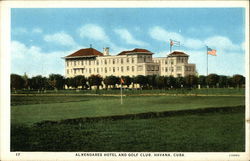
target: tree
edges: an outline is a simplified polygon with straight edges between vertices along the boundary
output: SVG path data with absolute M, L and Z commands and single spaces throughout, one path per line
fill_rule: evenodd
M 59 74 L 50 74 L 48 80 L 49 84 L 55 89 L 62 89 L 64 88 L 65 80 L 63 76 Z
M 42 77 L 41 75 L 36 75 L 38 76 L 35 76 L 30 79 L 29 80 L 29 84 L 31 89 L 38 90 L 42 90 L 46 88 L 47 77 L 46 79 L 46 77 Z
M 29 80 L 28 82 L 29 79 L 26 73 L 24 73 L 24 75 L 22 77 L 24 81 L 24 88 L 28 89 L 29 85 Z
M 221 88 L 223 88 L 228 87 L 229 83 L 229 80 L 227 76 L 221 75 L 219 77 L 219 81 L 218 81 L 220 89 Z
M 155 75 L 148 75 L 147 77 L 146 75 L 148 82 L 148 87 L 152 89 L 157 87 L 156 81 L 156 77 L 158 76 Z
M 216 86 L 219 81 L 219 76 L 216 74 L 209 74 L 206 79 L 208 85 L 212 87 L 216 87 Z
M 244 83 L 245 83 L 245 77 L 241 75 L 237 74 L 235 75 L 233 75 L 232 80 L 232 84 L 233 82 L 234 87 L 241 88 Z
M 92 86 L 97 86 L 98 91 L 99 90 L 99 86 L 102 84 L 102 80 L 103 80 L 101 76 L 99 75 L 92 75 L 88 78 L 88 82 L 91 90 L 92 88 Z
M 202 75 L 201 74 L 198 78 L 198 83 L 201 87 L 205 87 L 206 85 L 206 76 Z
M 172 76 L 167 77 L 167 76 L 164 78 L 165 80 L 166 87 L 171 88 L 175 87 L 176 83 L 176 79 Z
M 197 86 L 198 80 L 198 78 L 196 76 L 192 75 L 189 75 L 185 77 L 185 83 L 189 88 L 193 88 L 196 84 Z
M 123 82 L 124 80 L 124 85 L 126 85 L 128 87 L 131 85 L 132 81 L 131 77 L 127 76 L 122 76 Z
M 86 86 L 87 80 L 85 77 L 86 76 L 79 75 L 77 77 L 76 75 L 73 79 L 74 83 L 73 84 L 76 89 L 78 87 L 81 86 L 83 90 Z
M 11 74 L 11 88 L 12 90 L 16 90 L 23 89 L 25 85 L 25 81 L 22 77 L 22 76 L 15 74 Z
M 165 84 L 164 76 L 156 76 L 155 79 L 156 85 L 158 89 L 161 89 L 166 87 Z
M 184 77 L 178 77 L 177 76 L 176 81 L 175 87 L 178 88 L 180 88 L 184 86 L 185 85 L 185 81 Z
M 142 75 L 139 75 L 134 78 L 134 83 L 135 83 L 139 84 L 141 88 L 145 87 L 147 83 L 146 77 Z
M 106 87 L 106 90 L 110 84 L 114 89 L 115 87 L 115 85 L 119 83 L 119 78 L 115 76 L 108 76 L 103 79 L 105 80 L 103 80 Z

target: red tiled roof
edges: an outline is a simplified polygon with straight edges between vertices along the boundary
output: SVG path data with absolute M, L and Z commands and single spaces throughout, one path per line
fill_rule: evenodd
M 74 53 L 67 56 L 65 57 L 71 57 L 86 56 L 103 56 L 103 53 L 102 53 L 97 50 L 93 48 L 84 48 L 86 49 L 81 49 L 75 52 Z
M 129 53 L 143 52 L 150 53 L 152 54 L 152 52 L 148 51 L 149 50 L 136 48 L 134 50 L 124 51 L 123 51 L 117 55 L 125 55 Z
M 168 55 L 168 57 L 171 56 L 169 57 L 176 56 L 188 56 L 186 53 L 178 51 L 173 51 L 172 53 Z

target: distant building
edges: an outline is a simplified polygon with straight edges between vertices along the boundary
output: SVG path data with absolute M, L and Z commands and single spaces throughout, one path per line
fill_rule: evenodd
M 93 48 L 87 48 L 85 49 L 81 49 L 70 55 L 64 57 L 65 61 L 65 69 L 66 77 L 73 77 L 77 75 L 83 75 L 87 77 L 94 74 L 98 74 L 104 77 L 113 75 L 114 76 L 129 76 L 131 77 L 139 75 L 158 75 L 180 77 L 180 76 L 193 75 L 196 73 L 195 64 L 188 64 L 188 55 L 183 52 L 177 51 L 172 52 L 166 57 L 154 58 L 152 57 L 153 53 L 145 49 L 136 49 L 128 51 L 123 51 L 116 55 L 109 55 L 109 48 L 104 48 L 103 53 Z

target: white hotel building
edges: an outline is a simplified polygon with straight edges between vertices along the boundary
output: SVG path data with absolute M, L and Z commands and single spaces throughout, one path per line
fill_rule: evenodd
M 177 77 L 191 75 L 195 75 L 196 73 L 195 64 L 189 64 L 188 61 L 189 56 L 183 52 L 178 51 L 174 51 L 165 57 L 152 58 L 153 53 L 145 49 L 136 49 L 128 51 L 123 51 L 116 55 L 109 55 L 109 48 L 104 48 L 103 53 L 93 48 L 87 48 L 85 49 L 81 49 L 70 55 L 64 57 L 65 61 L 65 69 L 66 77 L 73 77 L 79 75 L 83 75 L 86 77 L 93 75 L 99 75 L 103 77 L 110 76 L 129 76 L 131 77 L 139 75 L 150 75 L 171 76 Z

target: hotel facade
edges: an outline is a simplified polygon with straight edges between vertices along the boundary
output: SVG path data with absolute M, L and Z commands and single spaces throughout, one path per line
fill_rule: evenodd
M 116 55 L 109 55 L 109 48 L 104 48 L 103 53 L 93 48 L 84 48 L 86 49 L 81 49 L 65 57 L 65 73 L 66 77 L 73 77 L 78 75 L 82 75 L 86 77 L 93 75 L 99 75 L 103 77 L 110 76 L 128 76 L 133 77 L 139 75 L 145 75 L 143 76 L 151 75 L 170 76 L 179 77 L 183 77 L 189 75 L 196 75 L 196 68 L 195 64 L 189 64 L 188 61 L 189 55 L 183 52 L 179 51 L 174 51 L 165 57 L 161 57 L 153 58 L 153 53 L 145 49 L 136 49 L 128 51 L 123 51 Z

